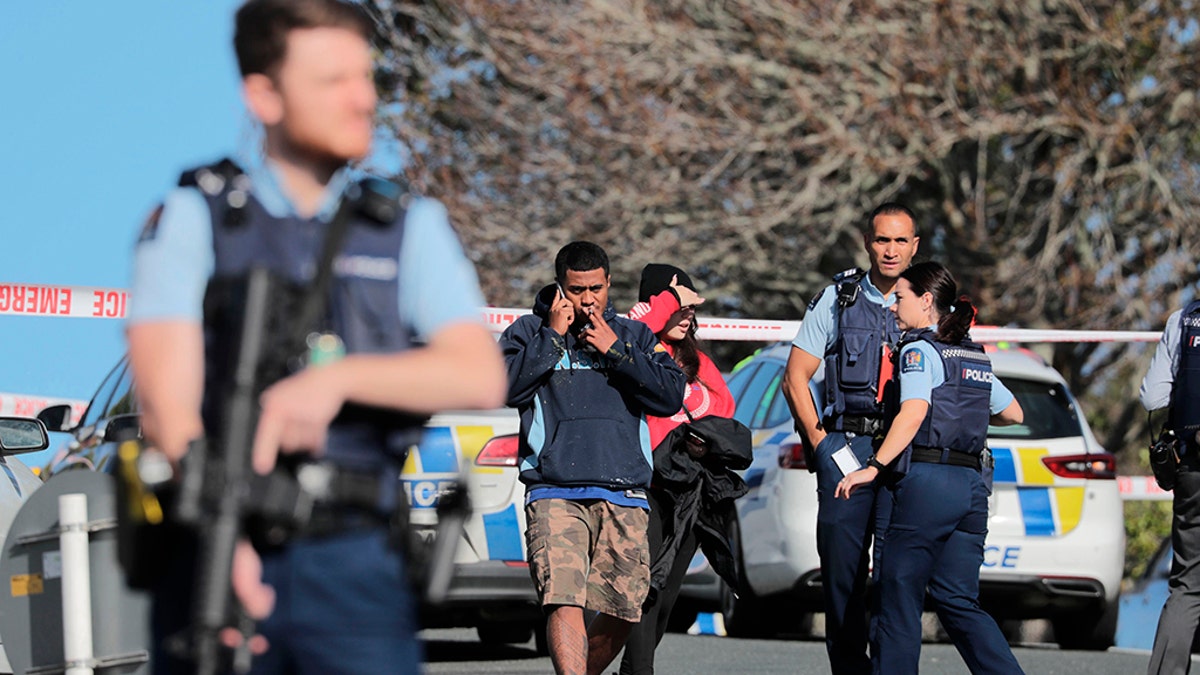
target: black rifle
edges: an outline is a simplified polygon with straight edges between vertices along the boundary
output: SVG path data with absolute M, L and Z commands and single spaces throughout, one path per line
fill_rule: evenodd
M 176 505 L 176 518 L 180 523 L 192 526 L 198 532 L 198 560 L 193 612 L 193 625 L 186 637 L 185 650 L 195 662 L 197 675 L 214 675 L 226 669 L 226 652 L 220 640 L 220 631 L 231 627 L 234 604 L 231 588 L 231 573 L 235 549 L 242 532 L 243 519 L 250 499 L 251 453 L 258 419 L 259 371 L 266 336 L 272 285 L 272 275 L 262 268 L 251 271 L 246 288 L 245 307 L 232 375 L 222 399 L 223 413 L 217 448 L 208 448 L 203 440 L 193 442 L 183 462 L 182 480 Z M 254 626 L 245 618 L 237 628 L 243 633 L 242 646 L 235 652 L 233 670 L 242 674 L 249 669 L 249 639 Z

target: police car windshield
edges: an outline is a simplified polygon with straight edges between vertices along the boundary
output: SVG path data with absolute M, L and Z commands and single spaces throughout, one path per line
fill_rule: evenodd
M 1024 412 L 1023 424 L 1001 427 L 989 426 L 988 436 L 994 438 L 1023 439 L 1042 439 L 1081 436 L 1082 430 L 1074 408 L 1064 388 L 1060 384 L 1036 381 L 1004 376 L 1001 381 L 1012 391 Z

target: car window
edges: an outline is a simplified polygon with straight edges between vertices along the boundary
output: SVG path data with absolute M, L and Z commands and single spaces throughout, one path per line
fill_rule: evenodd
M 754 373 L 758 370 L 759 364 L 750 364 L 738 370 L 731 376 L 727 378 L 727 385 L 735 401 L 740 401 L 742 392 Z
M 781 388 L 779 388 L 766 415 L 766 419 L 763 423 L 763 427 L 775 427 L 791 419 L 791 413 L 787 403 L 787 400 Z
M 756 370 L 746 386 L 744 391 L 738 399 L 734 418 L 753 429 L 754 425 L 750 423 L 756 418 L 761 419 L 760 411 L 764 411 L 770 402 L 770 398 L 766 398 L 766 394 L 773 394 L 778 387 L 782 367 L 772 363 L 765 363 Z
M 1064 387 L 1058 383 L 1036 381 L 1005 376 L 1001 378 L 1005 385 L 1013 392 L 1024 413 L 1024 420 L 1022 424 L 989 428 L 988 435 L 994 438 L 1025 439 L 1061 438 L 1082 435 L 1082 429 L 1071 400 Z
M 109 418 L 119 415 L 137 412 L 135 395 L 132 383 L 132 369 L 126 368 L 123 373 L 106 409 L 104 417 Z
M 127 362 L 123 359 L 110 372 L 102 382 L 92 399 L 80 423 L 81 428 L 94 425 L 108 409 L 108 405 L 118 387 L 127 368 Z
M 774 377 L 767 387 L 761 400 L 751 420 L 751 428 L 763 428 L 769 426 L 773 426 L 766 418 L 769 410 L 773 409 L 773 402 L 783 396 L 781 388 L 783 368 L 776 368 Z M 764 371 L 771 367 L 768 365 L 764 367 Z

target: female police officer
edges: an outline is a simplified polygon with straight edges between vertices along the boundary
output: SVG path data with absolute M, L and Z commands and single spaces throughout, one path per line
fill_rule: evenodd
M 927 588 L 941 621 L 972 673 L 1017 673 L 1022 671 L 993 619 L 978 606 L 978 588 L 988 517 L 987 501 L 990 490 L 990 459 L 984 453 L 988 423 L 1013 424 L 1023 421 L 1023 412 L 1010 391 L 992 373 L 989 359 L 967 335 L 976 311 L 966 296 L 958 296 L 954 277 L 938 263 L 924 261 L 900 274 L 893 308 L 900 328 L 906 331 L 899 355 L 899 408 L 881 445 L 865 467 L 849 474 L 839 484 L 835 495 L 848 498 L 853 491 L 874 481 L 891 464 L 900 478 L 889 490 L 895 507 L 880 560 L 880 608 L 871 621 L 873 670 L 877 673 L 915 673 L 918 669 L 921 640 L 921 616 Z

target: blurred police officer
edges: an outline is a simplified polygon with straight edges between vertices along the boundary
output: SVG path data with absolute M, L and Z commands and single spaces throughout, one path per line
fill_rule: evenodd
M 389 537 L 387 514 L 404 497 L 398 477 L 405 450 L 420 431 L 420 418 L 441 409 L 496 407 L 504 401 L 505 374 L 500 353 L 477 311 L 483 302 L 474 273 L 449 225 L 444 207 L 433 200 L 413 199 L 388 222 L 369 222 L 356 215 L 334 262 L 325 339 L 335 345 L 326 365 L 307 367 L 270 385 L 260 397 L 261 413 L 253 450 L 254 469 L 263 474 L 274 468 L 278 452 L 319 455 L 337 484 L 351 483 L 378 499 L 379 511 L 361 511 L 336 503 L 322 505 L 323 531 L 306 532 L 260 559 L 247 543 L 240 546 L 234 561 L 234 586 L 247 613 L 266 620 L 258 626 L 270 647 L 253 672 L 342 673 L 419 672 L 415 612 L 400 554 Z M 147 441 L 174 461 L 183 456 L 190 441 L 211 431 L 212 390 L 204 384 L 214 365 L 211 332 L 203 300 L 212 277 L 238 275 L 260 265 L 296 284 L 311 283 L 329 221 L 352 182 L 346 165 L 369 154 L 376 98 L 369 41 L 373 26 L 355 5 L 337 0 L 250 0 L 237 11 L 235 41 L 246 107 L 263 128 L 266 163 L 245 172 L 228 162 L 189 172 L 147 224 L 137 245 L 128 341 Z M 156 629 L 161 635 L 188 618 L 178 603 L 191 581 L 184 576 L 166 581 L 155 597 Z M 186 672 L 188 666 L 158 652 L 154 661 L 157 672 Z M 385 414 L 351 419 L 343 413 L 356 406 L 384 410 Z
M 1197 434 L 1200 430 L 1200 301 L 1194 301 L 1170 315 L 1140 390 L 1141 402 L 1148 412 L 1169 407 L 1168 426 L 1178 438 L 1178 462 L 1173 493 L 1172 540 L 1173 558 L 1169 584 L 1170 592 L 1159 620 L 1148 672 L 1153 674 L 1190 672 L 1191 650 L 1200 620 L 1200 482 L 1200 447 Z
M 893 290 L 900 274 L 909 266 L 918 246 L 914 214 L 902 204 L 890 202 L 877 207 L 867 220 L 863 241 L 870 260 L 870 271 L 854 269 L 841 273 L 811 301 L 792 348 L 785 373 L 784 388 L 797 429 L 811 449 L 809 468 L 817 474 L 819 499 L 817 533 L 825 611 L 827 649 L 833 673 L 869 673 L 866 586 L 869 569 L 868 553 L 876 526 L 876 487 L 858 491 L 848 500 L 834 499 L 835 489 L 844 474 L 837 461 L 848 459 L 864 467 L 872 453 L 873 436 L 883 431 L 883 369 L 890 367 L 890 351 L 900 337 L 894 315 L 886 309 L 894 302 Z M 824 408 L 818 412 L 808 385 L 824 362 Z M 886 509 L 880 510 L 879 519 L 886 521 Z

